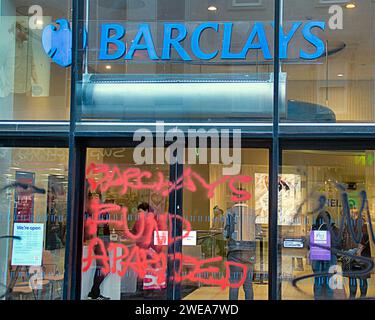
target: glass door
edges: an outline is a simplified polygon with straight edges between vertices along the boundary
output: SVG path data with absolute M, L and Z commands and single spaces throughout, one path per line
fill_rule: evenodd
M 205 156 L 204 149 L 195 148 L 187 164 L 159 164 L 137 165 L 134 159 L 135 148 L 89 148 L 86 155 L 84 218 L 81 299 L 111 299 L 116 300 L 143 299 L 230 300 L 243 299 L 268 299 L 268 192 L 269 154 L 268 149 L 254 148 L 240 149 L 241 163 L 229 165 L 214 161 L 217 150 L 208 148 Z M 163 154 L 170 152 L 163 149 Z
M 142 299 L 167 299 L 168 274 L 168 238 L 171 233 L 170 227 L 174 222 L 173 208 L 171 209 L 170 198 L 174 191 L 171 187 L 170 175 L 170 168 L 169 164 L 157 165 L 136 165 L 133 156 L 134 148 L 91 148 L 87 150 L 85 192 L 83 248 L 81 299 L 117 300 Z
M 183 230 L 185 234 L 182 241 L 182 262 L 180 270 L 181 282 L 181 298 L 185 300 L 256 300 L 268 299 L 268 190 L 269 154 L 268 149 L 242 148 L 241 153 L 241 164 L 236 168 L 231 168 L 229 175 L 226 171 L 227 166 L 210 160 L 215 157 L 216 150 L 208 149 L 207 164 L 193 164 L 184 166 L 184 178 L 186 182 L 183 192 L 183 218 L 190 231 Z M 196 149 L 196 158 L 205 157 L 200 149 Z

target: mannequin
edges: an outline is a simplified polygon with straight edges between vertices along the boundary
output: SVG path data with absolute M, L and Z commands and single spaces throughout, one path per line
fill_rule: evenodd
M 15 73 L 14 93 L 19 94 L 30 94 L 32 83 L 37 83 L 37 79 L 36 68 L 34 60 L 34 56 L 31 43 L 29 38 L 29 34 L 28 29 L 23 26 L 21 22 L 17 22 L 15 27 L 16 31 Z

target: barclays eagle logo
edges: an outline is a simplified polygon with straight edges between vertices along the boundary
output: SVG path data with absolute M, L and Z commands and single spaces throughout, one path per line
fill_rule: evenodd
M 62 67 L 69 67 L 72 63 L 72 32 L 69 21 L 66 19 L 59 19 L 55 21 L 57 25 L 51 24 L 45 27 L 42 34 L 42 42 L 43 48 L 47 55 L 57 64 Z M 86 47 L 86 32 L 84 32 L 83 46 Z

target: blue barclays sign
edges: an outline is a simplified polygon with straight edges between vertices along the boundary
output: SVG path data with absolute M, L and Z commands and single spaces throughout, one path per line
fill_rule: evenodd
M 169 22 L 163 23 L 162 45 L 158 53 L 156 48 L 151 26 L 147 23 L 139 23 L 133 39 L 127 39 L 127 30 L 124 25 L 117 23 L 105 23 L 100 26 L 100 44 L 98 60 L 133 60 L 137 51 L 147 51 L 148 58 L 153 61 L 167 61 L 171 59 L 173 49 L 183 61 L 220 59 L 225 60 L 245 60 L 250 50 L 261 50 L 265 60 L 273 60 L 271 52 L 272 46 L 267 42 L 266 27 L 273 27 L 273 23 L 259 22 L 254 23 L 240 52 L 231 52 L 234 29 L 234 22 L 206 22 L 199 24 L 189 31 L 185 23 Z M 293 22 L 290 28 L 286 33 L 281 25 L 280 30 L 280 59 L 287 59 L 289 46 L 294 36 L 300 32 L 306 42 L 314 48 L 312 52 L 299 48 L 299 59 L 313 60 L 321 57 L 325 52 L 325 42 L 312 31 L 317 30 L 324 31 L 326 24 L 322 21 L 310 21 L 308 22 Z M 71 53 L 72 33 L 68 21 L 64 19 L 60 19 L 55 22 L 61 27 L 50 25 L 44 29 L 42 38 L 44 50 L 58 64 L 65 67 L 71 65 Z M 209 52 L 201 47 L 201 38 L 208 30 L 220 34 L 221 38 L 216 48 Z M 84 32 L 84 45 L 86 45 L 87 32 Z M 130 43 L 127 48 L 126 41 Z
M 58 28 L 53 24 L 47 25 L 44 29 L 42 35 L 42 45 L 45 52 L 55 63 L 63 67 L 71 66 L 72 60 L 72 32 L 68 20 L 64 19 L 57 19 L 56 24 L 60 27 Z
M 42 35 L 42 45 L 45 52 L 54 62 L 60 66 L 65 67 L 69 67 L 72 63 L 72 31 L 68 19 L 59 19 L 55 21 L 58 26 L 53 24 L 47 25 L 44 29 Z M 83 46 L 86 47 L 87 37 L 86 31 L 83 34 Z
M 135 52 L 139 50 L 146 50 L 151 60 L 163 60 L 167 61 L 171 59 L 171 52 L 173 48 L 183 61 L 190 61 L 194 59 L 181 44 L 188 38 L 188 30 L 185 24 L 181 23 L 164 23 L 163 43 L 161 55 L 156 52 L 150 25 L 145 23 L 139 24 L 138 32 L 131 43 L 128 50 L 123 40 L 126 35 L 126 30 L 124 26 L 120 24 L 109 23 L 101 25 L 101 31 L 99 60 L 116 60 L 122 58 L 126 60 L 133 60 Z M 199 60 L 212 60 L 218 56 L 222 59 L 239 60 L 245 60 L 249 50 L 262 50 L 265 60 L 273 60 L 267 39 L 265 28 L 266 24 L 261 22 L 255 22 L 251 31 L 241 52 L 237 53 L 231 52 L 232 37 L 233 31 L 233 22 L 227 22 L 222 23 L 214 22 L 206 22 L 197 26 L 192 33 L 190 37 L 190 49 L 195 58 Z M 302 29 L 302 34 L 305 40 L 316 48 L 315 52 L 311 53 L 304 51 L 302 48 L 299 53 L 300 59 L 312 60 L 321 57 L 325 51 L 325 42 L 311 31 L 315 28 L 325 30 L 325 22 L 319 21 L 312 21 L 305 24 Z M 204 52 L 201 48 L 200 43 L 200 39 L 202 35 L 206 30 L 211 29 L 218 33 L 221 27 L 223 36 L 220 47 L 211 52 Z M 302 22 L 294 22 L 291 29 L 286 35 L 281 26 L 280 45 L 280 59 L 288 59 L 288 47 L 291 40 L 304 23 Z M 110 45 L 114 45 L 118 49 L 113 52 L 109 52 Z

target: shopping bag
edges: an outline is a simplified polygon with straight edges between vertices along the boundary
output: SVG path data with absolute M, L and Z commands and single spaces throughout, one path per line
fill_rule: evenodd
M 310 234 L 310 253 L 309 260 L 312 261 L 330 261 L 331 259 L 331 240 L 330 233 L 327 231 L 313 230 Z

